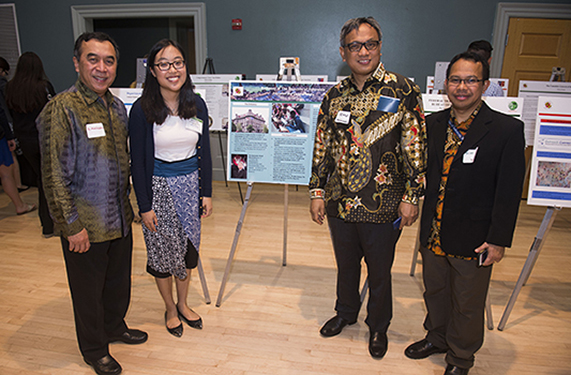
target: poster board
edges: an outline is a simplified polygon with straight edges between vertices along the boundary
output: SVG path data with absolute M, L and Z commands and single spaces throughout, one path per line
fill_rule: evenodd
M 301 75 L 301 80 L 304 82 L 328 82 L 328 75 Z M 277 74 L 256 74 L 256 81 L 276 81 L 278 76 Z
M 528 196 L 528 204 L 532 205 L 566 207 L 571 207 L 571 96 L 563 97 L 539 96 L 537 100 L 536 124 L 534 138 L 534 145 Z
M 240 181 L 307 185 L 310 179 L 314 139 L 319 108 L 324 95 L 336 83 L 276 81 L 271 82 L 249 81 L 232 81 L 230 85 L 229 111 L 231 120 L 228 129 L 228 139 L 227 172 L 229 181 Z
M 194 86 L 194 91 L 202 97 L 206 103 L 208 109 L 210 124 L 209 131 L 226 131 L 228 123 L 228 109 L 229 87 L 229 82 L 233 80 L 241 80 L 242 74 L 198 74 L 196 75 L 190 75 Z
M 523 120 L 525 124 L 525 131 L 526 145 L 529 146 L 534 144 L 535 131 L 535 125 L 537 114 L 537 105 L 539 96 L 561 97 L 571 97 L 571 82 L 530 81 L 523 80 L 519 82 L 519 90 L 518 97 L 524 98 L 524 107 Z
M 513 117 L 520 120 L 522 119 L 523 111 L 523 98 L 509 97 L 482 97 L 482 98 L 490 108 Z M 435 112 L 446 109 L 452 105 L 447 95 L 439 94 L 423 94 L 422 97 L 425 116 Z
M 131 108 L 133 104 L 142 94 L 143 88 L 110 88 L 111 93 L 115 96 L 121 99 L 125 105 L 127 111 L 127 115 L 129 115 Z

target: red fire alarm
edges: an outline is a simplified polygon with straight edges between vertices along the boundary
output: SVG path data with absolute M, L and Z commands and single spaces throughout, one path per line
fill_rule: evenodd
M 242 30 L 242 19 L 232 19 L 232 29 L 235 30 Z

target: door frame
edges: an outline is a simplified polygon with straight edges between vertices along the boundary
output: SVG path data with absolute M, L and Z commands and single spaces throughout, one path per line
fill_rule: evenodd
M 83 32 L 93 31 L 93 19 L 99 19 L 126 18 L 144 18 L 193 17 L 195 30 L 196 66 L 198 70 L 205 63 L 207 55 L 206 7 L 204 3 L 147 3 L 143 4 L 115 4 L 93 5 L 85 5 L 71 6 L 72 24 L 75 41 Z
M 571 5 L 563 4 L 527 3 L 498 3 L 494 27 L 492 43 L 495 51 L 490 68 L 490 76 L 495 77 L 500 77 L 502 69 L 509 23 L 509 18 L 535 18 L 558 19 L 571 19 Z

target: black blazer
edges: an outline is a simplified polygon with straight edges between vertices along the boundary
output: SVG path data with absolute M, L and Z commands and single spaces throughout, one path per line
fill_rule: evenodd
M 524 150 L 525 146 L 524 127 L 521 121 L 492 110 L 483 102 L 481 109 L 471 125 L 452 163 L 446 188 L 441 231 L 442 248 L 447 254 L 474 257 L 474 250 L 485 242 L 500 246 L 511 247 L 521 197 L 525 168 Z M 428 146 L 427 189 L 422 213 L 420 238 L 422 245 L 427 246 L 431 225 L 435 211 L 441 177 L 444 152 L 450 109 L 432 114 L 426 118 Z M 466 152 L 478 148 L 472 164 L 463 158 Z

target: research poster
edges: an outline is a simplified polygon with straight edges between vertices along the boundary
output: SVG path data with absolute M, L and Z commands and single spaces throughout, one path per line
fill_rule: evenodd
M 275 82 L 245 81 L 232 81 L 230 85 L 229 115 L 231 119 L 228 130 L 228 141 L 227 172 L 229 181 L 239 181 L 307 185 L 310 177 L 314 138 L 320 105 L 325 93 L 336 83 L 273 81 Z
M 528 204 L 533 205 L 567 207 L 571 207 L 571 98 L 539 96 L 537 102 L 537 109 L 533 156 L 528 197 Z
M 539 96 L 561 97 L 571 97 L 571 82 L 532 81 L 527 81 L 523 80 L 519 82 L 519 97 L 524 98 L 524 107 L 523 120 L 525 124 L 525 128 L 526 146 L 534 145 L 535 125 L 538 108 L 537 105 Z
M 205 101 L 208 109 L 210 125 L 209 131 L 226 131 L 228 124 L 228 110 L 229 88 L 229 82 L 239 80 L 242 78 L 241 74 L 201 74 L 197 75 L 190 75 L 194 86 L 194 91 L 202 97 Z
M 483 97 L 483 99 L 489 107 L 497 111 L 508 115 L 520 120 L 522 120 L 523 110 L 523 98 L 509 97 Z M 447 95 L 439 94 L 422 94 L 423 108 L 426 115 L 446 109 L 452 105 Z
M 110 88 L 111 93 L 115 96 L 119 97 L 125 105 L 128 115 L 129 115 L 131 108 L 133 104 L 142 94 L 143 88 Z

